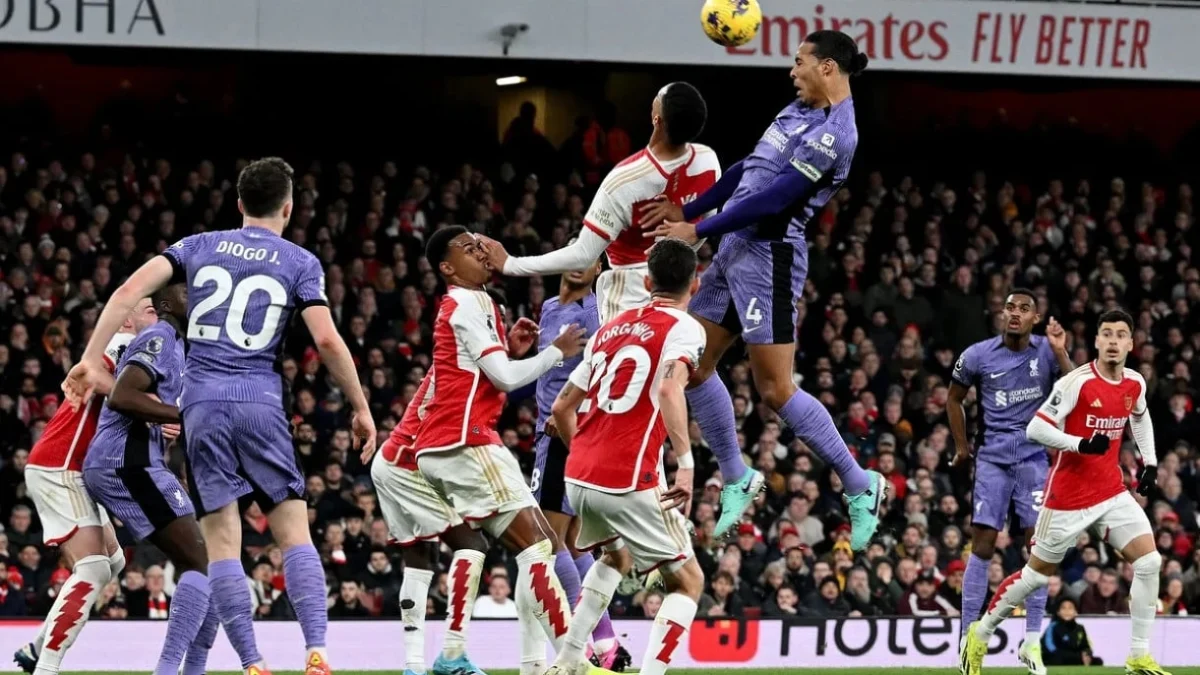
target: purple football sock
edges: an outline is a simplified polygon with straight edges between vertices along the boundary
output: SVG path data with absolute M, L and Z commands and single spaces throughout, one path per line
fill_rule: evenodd
M 983 603 L 988 591 L 988 569 L 990 562 L 972 554 L 968 559 L 963 579 L 962 600 L 962 620 L 961 633 L 965 636 L 967 627 L 981 617 Z M 1043 611 L 1045 601 L 1043 596 Z
M 827 464 L 831 465 L 842 481 L 845 494 L 849 496 L 860 494 L 870 488 L 870 481 L 864 469 L 860 467 L 842 439 L 830 415 L 821 403 L 804 391 L 798 389 L 778 412 L 789 428 Z
M 294 608 L 304 636 L 307 649 L 326 648 L 326 635 L 328 616 L 326 602 L 325 574 L 318 552 L 311 543 L 292 547 L 283 553 L 283 569 L 286 590 Z
M 572 610 L 577 604 L 581 590 L 581 577 L 569 550 L 564 548 L 555 554 L 555 572 L 562 586 Z
M 209 580 L 211 591 L 211 602 L 215 605 L 227 638 L 239 656 L 243 669 L 263 661 L 258 650 L 252 623 L 252 605 L 249 586 L 240 561 L 236 559 L 223 559 L 209 562 Z
M 190 570 L 181 576 L 171 603 L 166 634 L 158 662 L 155 669 L 155 675 L 177 675 L 179 668 L 190 645 L 194 640 L 207 615 L 210 602 L 210 589 L 207 577 L 199 572 Z
M 188 648 L 183 664 L 182 675 L 202 675 L 206 672 L 208 656 L 214 643 L 220 623 L 215 604 L 210 602 L 207 614 L 196 637 Z
M 712 375 L 700 385 L 685 392 L 687 400 L 693 415 L 700 427 L 704 438 L 717 460 L 724 482 L 728 484 L 739 481 L 745 473 L 747 468 L 738 443 L 733 405 L 730 394 L 718 376 Z
M 602 614 L 597 624 L 592 633 L 593 641 L 598 641 L 608 639 L 612 639 L 616 637 L 609 612 L 607 608 Z M 594 558 L 590 552 L 584 552 L 579 557 L 574 559 L 574 564 L 577 569 L 578 577 L 581 579 L 585 578 L 595 561 Z
M 1042 586 L 1037 590 L 1026 598 L 1025 602 L 1026 616 L 1026 631 L 1029 633 L 1036 633 L 1040 635 L 1048 597 L 1048 586 Z

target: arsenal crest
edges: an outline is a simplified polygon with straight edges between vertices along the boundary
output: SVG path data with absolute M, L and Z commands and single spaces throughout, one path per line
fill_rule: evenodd
M 1129 394 L 1125 394 L 1123 397 L 1123 403 L 1127 411 L 1128 412 L 1132 410 L 1134 403 L 1133 397 Z

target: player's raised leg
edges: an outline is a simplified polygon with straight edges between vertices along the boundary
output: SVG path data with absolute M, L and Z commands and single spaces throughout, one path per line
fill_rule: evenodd
M 692 415 L 697 421 L 705 439 L 718 462 L 724 483 L 721 495 L 721 509 L 714 536 L 723 537 L 736 524 L 762 487 L 764 480 L 762 473 L 746 465 L 737 439 L 736 422 L 730 393 L 714 370 L 727 349 L 733 344 L 742 327 L 734 312 L 728 283 L 722 264 L 724 258 L 719 253 L 702 277 L 699 291 L 689 306 L 689 311 L 700 323 L 706 333 L 706 349 L 685 393 Z

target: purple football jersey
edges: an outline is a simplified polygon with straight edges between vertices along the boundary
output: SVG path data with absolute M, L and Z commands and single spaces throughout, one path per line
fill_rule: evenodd
M 852 97 L 841 102 L 828 108 L 813 109 L 798 101 L 791 103 L 780 112 L 756 145 L 755 149 L 743 162 L 743 174 L 737 187 L 725 206 L 730 206 L 763 189 L 785 170 L 798 170 L 815 183 L 816 188 L 811 197 L 775 217 L 765 218 L 752 227 L 737 231 L 739 237 L 764 240 L 781 240 L 799 244 L 804 244 L 804 227 L 824 207 L 846 180 L 857 145 L 858 136 Z
M 539 341 L 539 350 L 545 350 L 570 324 L 577 324 L 586 329 L 585 338 L 594 334 L 600 327 L 596 295 L 590 294 L 576 302 L 560 306 L 558 297 L 548 298 L 543 304 L 540 324 Z M 538 407 L 538 415 L 536 432 L 541 433 L 549 419 L 552 405 L 571 373 L 583 358 L 581 354 L 565 360 L 539 377 L 536 387 L 536 396 Z
M 185 238 L 163 252 L 176 271 L 176 280 L 186 279 L 189 296 L 186 367 L 187 377 L 183 390 L 181 408 L 205 401 L 252 402 L 282 406 L 282 380 L 277 368 L 284 336 L 294 313 L 308 307 L 326 304 L 323 269 L 315 255 L 266 229 L 248 225 L 238 230 L 203 233 Z
M 1048 395 L 1060 374 L 1058 362 L 1045 336 L 1032 335 L 1028 347 L 1019 353 L 1005 347 L 1002 335 L 976 343 L 965 349 L 953 368 L 952 379 L 966 387 L 975 386 L 982 413 L 978 422 L 977 457 L 1006 466 L 1045 452 L 1045 447 L 1026 439 L 1026 427 Z
M 165 466 L 164 453 L 165 445 L 160 426 L 133 419 L 105 405 L 101 413 L 96 433 L 91 443 L 83 465 L 84 469 L 103 467 Z M 139 333 L 128 346 L 116 367 L 117 376 L 127 367 L 141 367 L 151 376 L 153 387 L 148 390 L 166 404 L 178 404 L 183 384 L 184 356 L 184 340 L 168 322 L 160 321 Z

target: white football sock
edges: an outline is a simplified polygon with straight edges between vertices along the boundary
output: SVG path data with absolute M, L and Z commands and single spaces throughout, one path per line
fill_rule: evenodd
M 457 659 L 465 653 L 467 632 L 478 590 L 485 557 L 483 552 L 472 550 L 462 550 L 455 553 L 450 565 L 448 576 L 447 616 L 446 621 L 447 630 L 443 643 L 442 656 L 449 660 Z
M 425 672 L 424 643 L 424 627 L 427 604 L 428 592 L 433 576 L 433 571 L 405 567 L 400 594 L 401 614 L 404 633 L 403 638 L 406 669 L 420 674 Z
M 562 650 L 570 621 L 570 607 L 560 583 L 555 573 L 551 541 L 544 540 L 520 552 L 517 557 L 518 571 L 515 599 L 519 616 L 527 616 L 535 620 L 542 628 L 546 638 L 550 640 L 557 653 Z
M 689 597 L 679 593 L 671 593 L 664 600 L 654 621 L 646 651 L 642 661 L 641 675 L 663 675 L 676 653 L 679 646 L 685 644 L 686 633 L 695 617 L 698 608 L 696 602 Z
M 1162 557 L 1156 550 L 1133 561 L 1134 577 L 1131 584 L 1129 601 L 1132 624 L 1130 651 L 1130 658 L 1140 657 L 1149 653 L 1149 639 L 1156 614 L 1159 594 Z
M 1022 605 L 1025 599 L 1039 588 L 1048 584 L 1049 578 L 1027 566 L 1002 581 L 993 597 L 989 606 L 976 631 L 976 635 L 981 639 L 988 641 L 1002 621 L 1011 615 L 1016 608 Z
M 63 585 L 46 621 L 48 629 L 44 637 L 43 649 L 39 653 L 35 675 L 53 675 L 59 672 L 63 656 L 77 638 L 88 618 L 97 598 L 104 587 L 112 579 L 108 556 L 92 555 L 77 561 L 72 574 Z
M 582 589 L 562 649 L 558 652 L 555 663 L 561 666 L 571 665 L 583 661 L 589 637 L 611 601 L 612 596 L 622 579 L 622 574 L 602 561 L 596 561 L 582 580 Z M 604 653 L 597 642 L 597 652 Z

